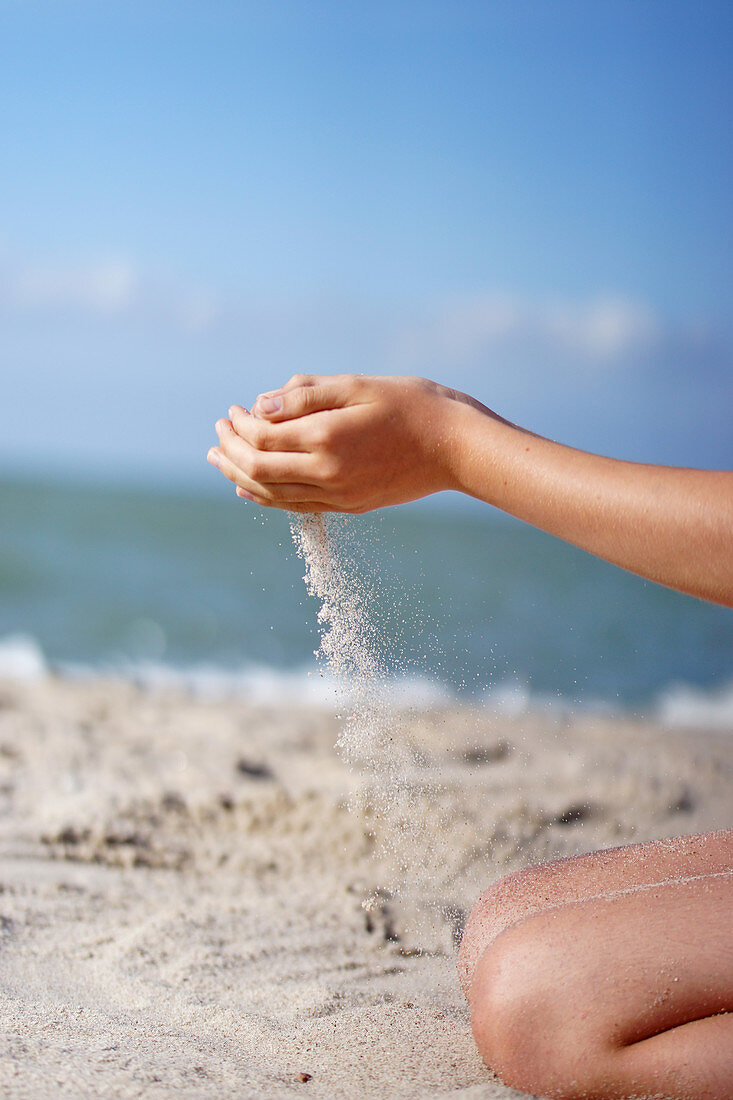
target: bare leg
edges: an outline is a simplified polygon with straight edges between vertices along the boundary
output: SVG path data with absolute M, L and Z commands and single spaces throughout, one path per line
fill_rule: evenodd
M 565 1100 L 620 1100 L 631 1097 L 662 1097 L 682 1100 L 729 1100 L 733 1094 L 733 940 L 730 935 L 733 906 L 733 872 L 633 889 L 613 897 L 574 903 L 533 915 L 504 931 L 480 958 L 471 988 L 472 1026 L 481 1055 L 506 1083 L 540 1095 Z
M 498 882 L 478 903 L 467 928 L 468 947 L 462 953 L 464 976 L 469 978 L 472 1027 L 484 1060 L 509 1084 L 560 1100 L 604 1100 L 648 1096 L 690 1100 L 731 1100 L 733 1092 L 733 944 L 730 915 L 733 910 L 733 833 L 719 833 L 658 844 L 640 845 L 532 868 Z
M 470 914 L 459 951 L 458 970 L 464 994 L 468 997 L 474 970 L 483 951 L 505 929 L 520 920 L 546 909 L 605 895 L 624 889 L 733 868 L 733 829 L 627 846 L 536 865 L 508 875 L 496 882 L 482 895 Z

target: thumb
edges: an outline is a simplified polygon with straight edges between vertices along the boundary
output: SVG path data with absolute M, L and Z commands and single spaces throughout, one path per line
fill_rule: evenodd
M 344 384 L 344 379 L 323 377 L 311 384 L 299 386 L 287 390 L 259 396 L 252 411 L 254 416 L 274 422 L 296 419 L 315 412 L 342 407 L 349 403 L 349 386 Z

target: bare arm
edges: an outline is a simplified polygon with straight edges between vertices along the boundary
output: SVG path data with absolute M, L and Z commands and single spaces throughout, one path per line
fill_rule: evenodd
M 465 491 L 626 569 L 689 594 L 733 606 L 733 473 L 638 464 L 592 455 L 485 419 L 470 426 L 471 444 L 461 463 L 461 484 Z M 493 469 L 488 471 L 478 455 L 482 445 L 490 449 Z
M 239 495 L 265 505 L 295 510 L 361 512 L 451 488 L 476 497 L 626 569 L 686 593 L 733 606 L 733 473 L 637 464 L 598 456 L 555 443 L 512 425 L 472 398 L 419 378 L 297 377 L 271 396 L 271 410 L 261 396 L 252 415 L 235 405 L 231 420 L 218 421 L 219 446 L 209 456 L 238 487 Z

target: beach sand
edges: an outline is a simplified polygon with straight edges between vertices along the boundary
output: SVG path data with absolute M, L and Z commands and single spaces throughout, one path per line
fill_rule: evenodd
M 307 707 L 257 708 L 237 698 L 206 702 L 175 692 L 148 693 L 122 681 L 71 682 L 50 677 L 34 683 L 0 683 L 0 985 L 0 1088 L 6 1097 L 273 1097 L 299 1095 L 334 1098 L 454 1096 L 474 1100 L 520 1096 L 492 1079 L 473 1049 L 467 1012 L 455 978 L 455 946 L 463 919 L 479 892 L 499 875 L 535 861 L 623 843 L 725 826 L 732 790 L 730 737 L 703 731 L 675 732 L 638 721 L 544 713 L 508 717 L 466 706 L 402 715 L 396 723 L 412 764 L 405 779 L 403 812 L 393 798 L 390 811 L 369 770 L 349 770 L 334 749 L 339 727 L 335 714 Z

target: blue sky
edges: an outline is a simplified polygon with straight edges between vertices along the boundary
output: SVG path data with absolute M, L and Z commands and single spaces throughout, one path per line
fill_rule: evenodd
M 0 468 L 204 484 L 216 476 L 202 463 L 217 415 L 301 369 L 423 373 L 470 391 L 511 419 L 579 446 L 644 460 L 715 465 L 733 464 L 732 169 L 731 140 L 733 13 L 729 3 L 626 2 L 333 0 L 329 2 L 0 0 L 0 353 L 4 397 L 0 411 Z

